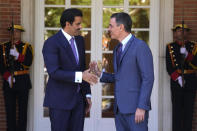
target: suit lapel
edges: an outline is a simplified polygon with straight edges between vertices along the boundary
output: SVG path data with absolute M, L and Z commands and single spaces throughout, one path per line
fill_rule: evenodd
M 61 30 L 60 30 L 57 35 L 58 35 L 60 45 L 63 47 L 64 47 L 66 54 L 68 54 L 69 58 L 70 58 L 72 63 L 75 64 L 77 64 L 75 58 L 75 57 L 73 53 L 72 49 L 68 41 L 63 34 Z
M 123 59 L 125 55 L 128 50 L 128 49 L 132 44 L 134 39 L 134 35 L 132 35 L 132 36 L 126 45 L 121 55 L 120 61 L 118 62 L 120 62 L 119 65 L 121 64 L 122 60 Z

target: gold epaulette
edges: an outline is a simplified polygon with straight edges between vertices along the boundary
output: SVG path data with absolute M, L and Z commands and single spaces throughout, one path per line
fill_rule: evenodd
M 29 45 L 27 47 L 31 50 L 32 54 L 32 58 L 33 56 L 32 60 L 33 60 L 34 56 L 34 51 L 32 45 L 28 43 L 25 44 Z
M 195 43 L 192 51 L 192 54 L 195 55 L 197 54 L 197 43 Z
M 173 46 L 171 46 L 171 43 L 169 43 L 167 44 L 170 55 L 171 60 L 173 68 L 174 66 L 175 68 L 175 65 L 173 57 L 173 52 L 175 52 L 171 49 L 173 49 Z
M 193 51 L 192 49 L 192 54 L 193 56 L 197 55 L 197 42 L 193 41 L 192 41 L 194 44 Z M 193 64 L 190 62 L 189 64 L 193 69 L 197 70 L 197 66 Z
M 32 56 L 34 56 L 34 52 L 33 47 L 30 43 L 28 47 L 32 52 Z
M 25 43 L 24 47 L 23 45 L 22 55 L 25 55 L 26 53 L 27 48 L 29 45 L 29 43 Z
M 23 45 L 22 55 L 24 55 L 25 57 L 27 48 L 29 48 L 30 49 L 32 53 L 32 58 L 34 56 L 33 49 L 31 45 L 32 44 L 30 44 L 26 42 L 24 46 Z M 28 66 L 27 66 L 23 64 L 22 64 L 25 69 L 28 69 L 30 67 Z M 33 58 L 32 59 L 33 61 Z

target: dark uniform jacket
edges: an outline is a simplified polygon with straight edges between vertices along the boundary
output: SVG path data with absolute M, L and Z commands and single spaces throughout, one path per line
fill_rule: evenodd
M 182 75 L 184 79 L 185 83 L 184 86 L 185 84 L 186 89 L 195 89 L 194 82 L 196 81 L 197 63 L 197 53 L 195 53 L 195 50 L 197 50 L 197 44 L 193 43 L 194 42 L 186 41 L 184 42 L 186 50 L 188 51 L 188 54 L 186 58 L 180 53 L 181 43 L 181 42 L 176 41 L 167 45 L 166 50 L 166 63 L 167 71 L 171 78 L 171 87 L 177 88 L 177 89 L 181 87 L 178 87 L 178 83 L 177 78 Z
M 19 52 L 19 56 L 17 60 L 15 60 L 13 56 L 10 55 L 11 42 L 6 42 L 0 45 L 0 70 L 2 77 L 3 75 L 4 82 L 3 87 L 4 89 L 9 88 L 10 88 L 8 83 L 7 81 L 8 77 L 12 74 L 14 76 L 15 80 L 14 88 L 21 89 L 30 89 L 31 87 L 31 83 L 29 73 L 29 69 L 32 63 L 33 57 L 33 51 L 31 45 L 27 43 L 24 43 L 20 41 L 19 41 L 15 43 L 16 50 Z

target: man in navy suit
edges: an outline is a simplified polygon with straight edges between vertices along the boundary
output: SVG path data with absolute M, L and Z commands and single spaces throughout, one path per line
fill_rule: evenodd
M 130 16 L 126 13 L 116 13 L 111 16 L 110 22 L 108 30 L 112 39 L 117 39 L 120 43 L 114 48 L 113 55 L 114 55 L 113 59 L 114 73 L 112 74 L 104 72 L 99 72 L 95 62 L 90 62 L 90 69 L 96 71 L 96 73 L 100 78 L 101 82 L 111 83 L 115 83 L 115 104 L 114 108 L 115 116 L 115 122 L 117 131 L 148 131 L 148 119 L 149 111 L 151 108 L 150 98 L 152 90 L 154 79 L 153 61 L 152 54 L 147 44 L 143 41 L 138 39 L 133 35 L 131 33 L 132 22 Z
M 79 9 L 71 8 L 65 10 L 62 14 L 60 21 L 62 29 L 56 34 L 51 37 L 45 41 L 43 49 L 43 55 L 45 64 L 49 75 L 49 79 L 47 84 L 44 101 L 44 106 L 49 108 L 49 113 L 51 124 L 51 131 L 83 131 L 85 113 L 89 112 L 91 106 L 91 102 L 90 98 L 91 96 L 91 92 L 90 87 L 88 83 L 92 84 L 97 82 L 97 77 L 89 72 L 89 70 L 85 70 L 85 45 L 84 40 L 80 33 L 82 18 L 82 13 Z

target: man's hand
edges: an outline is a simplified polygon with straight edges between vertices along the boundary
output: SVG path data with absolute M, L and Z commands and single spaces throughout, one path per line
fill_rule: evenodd
M 183 86 L 184 82 L 183 84 L 183 79 L 180 75 L 177 79 L 180 86 L 180 87 L 184 87 Z
M 101 72 L 98 67 L 97 62 L 93 61 L 89 63 L 90 72 L 98 76 L 99 78 L 101 74 Z
M 95 75 L 91 73 L 90 74 L 90 69 L 86 70 L 82 73 L 82 79 L 87 82 L 91 85 L 96 84 L 98 81 L 98 77 Z
M 17 60 L 19 56 L 18 50 L 17 52 L 15 45 L 13 49 L 10 49 L 10 55 L 14 56 L 15 58 L 15 60 Z
M 144 121 L 145 117 L 145 110 L 143 109 L 137 108 L 136 112 L 135 113 L 135 123 L 139 123 L 143 121 Z
M 10 89 L 11 87 L 11 86 L 14 82 L 15 84 L 15 78 L 13 77 L 12 81 L 11 78 L 13 76 L 9 76 L 7 81 L 9 84 Z
M 90 111 L 92 104 L 92 102 L 90 98 L 86 98 L 87 104 L 85 109 L 85 113 L 88 114 Z

